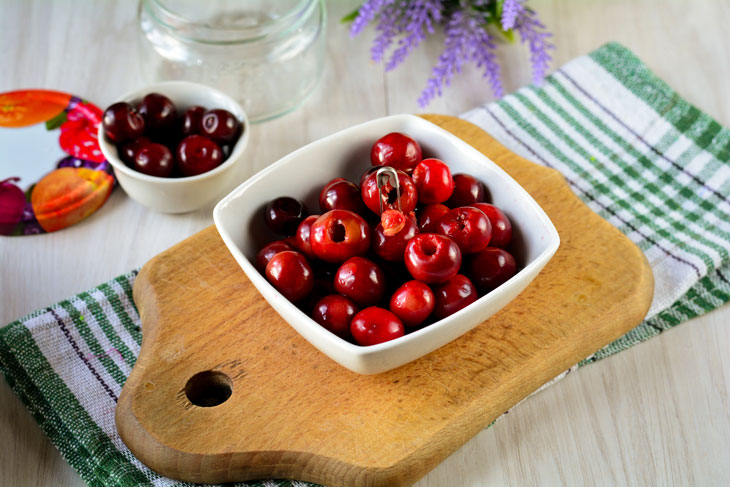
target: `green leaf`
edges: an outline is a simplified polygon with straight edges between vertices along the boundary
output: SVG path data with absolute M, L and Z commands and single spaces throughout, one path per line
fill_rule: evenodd
M 504 0 L 497 0 L 495 4 L 496 9 L 496 16 L 500 19 L 501 19 L 503 11 Z
M 23 232 L 25 225 L 23 222 L 19 222 L 13 229 L 11 233 L 8 235 L 13 236 L 19 236 L 23 235 Z
M 354 19 L 358 16 L 359 12 L 359 8 L 358 8 L 341 18 L 340 22 L 344 24 L 344 23 L 348 23 L 354 21 Z
M 31 196 L 32 192 L 35 187 L 35 183 L 34 183 L 26 190 L 25 194 L 26 202 L 30 203 L 31 201 Z
M 513 29 L 506 31 L 500 28 L 500 30 L 505 38 L 511 43 L 515 43 L 515 33 Z
M 45 122 L 46 130 L 50 131 L 59 128 L 67 119 L 67 115 L 66 111 L 62 111 L 57 115 L 50 119 Z

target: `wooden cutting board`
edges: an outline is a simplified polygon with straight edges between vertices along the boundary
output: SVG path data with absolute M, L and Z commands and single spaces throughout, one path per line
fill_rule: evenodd
M 641 251 L 613 227 L 587 208 L 571 191 L 559 174 L 514 155 L 476 126 L 448 116 L 425 117 L 476 147 L 512 175 L 543 207 L 561 235 L 561 246 L 554 258 L 523 293 L 499 313 L 460 338 L 422 358 L 390 372 L 369 376 L 358 375 L 336 364 L 305 341 L 259 296 L 211 226 L 155 257 L 143 267 L 134 285 L 134 298 L 141 314 L 144 336 L 139 359 L 122 392 L 115 416 L 121 438 L 140 460 L 160 474 L 185 481 L 214 483 L 267 478 L 290 478 L 332 486 L 409 486 L 513 405 L 564 370 L 639 324 L 649 307 L 653 293 L 653 275 Z M 213 408 L 194 405 L 189 398 L 199 404 L 224 401 Z

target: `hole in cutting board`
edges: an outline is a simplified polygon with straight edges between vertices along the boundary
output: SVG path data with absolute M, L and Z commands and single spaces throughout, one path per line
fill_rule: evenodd
M 221 372 L 209 370 L 197 373 L 190 378 L 185 387 L 185 392 L 186 396 L 191 403 L 197 406 L 204 407 L 212 407 L 220 405 L 229 399 L 232 394 L 232 381 L 227 375 Z

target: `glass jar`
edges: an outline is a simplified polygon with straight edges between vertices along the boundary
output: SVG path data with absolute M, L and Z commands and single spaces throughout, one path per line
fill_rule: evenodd
M 141 68 L 148 81 L 182 79 L 209 84 L 227 93 L 241 103 L 251 121 L 263 121 L 280 116 L 298 107 L 314 89 L 322 74 L 325 51 L 326 10 L 323 0 L 140 0 L 138 12 Z

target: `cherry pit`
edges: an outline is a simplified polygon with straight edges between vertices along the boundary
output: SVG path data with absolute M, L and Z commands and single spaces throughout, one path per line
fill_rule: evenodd
M 117 102 L 108 107 L 103 114 L 103 130 L 108 140 L 116 144 L 120 159 L 129 167 L 146 175 L 164 178 L 194 176 L 208 172 L 221 165 L 229 156 L 233 147 L 243 132 L 243 124 L 229 111 L 217 108 L 210 109 L 200 106 L 178 107 L 167 97 L 158 93 L 149 93 L 138 103 Z
M 396 339 L 430 325 L 461 310 L 504 283 L 518 272 L 519 267 L 511 252 L 512 224 L 506 212 L 489 202 L 488 185 L 469 174 L 452 174 L 447 161 L 425 156 L 421 145 L 409 135 L 395 132 L 384 135 L 372 145 L 369 164 L 357 182 L 338 177 L 324 182 L 319 191 L 318 209 L 311 214 L 303 202 L 286 195 L 275 197 L 266 206 L 263 218 L 270 231 L 279 237 L 261 248 L 255 259 L 255 266 L 278 291 L 324 328 L 341 338 L 361 346 L 370 346 Z M 154 145 L 154 136 L 140 129 L 146 123 L 138 114 L 154 112 L 154 130 L 165 131 L 165 122 L 167 105 L 152 99 L 145 111 L 116 106 L 110 118 L 122 120 L 108 137 L 120 144 L 138 137 L 143 147 Z M 207 137 L 214 144 L 226 139 L 189 130 L 211 113 L 197 109 L 183 115 L 181 126 L 186 137 Z

